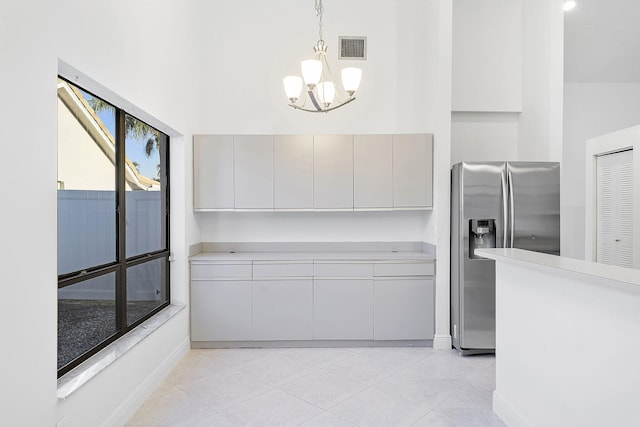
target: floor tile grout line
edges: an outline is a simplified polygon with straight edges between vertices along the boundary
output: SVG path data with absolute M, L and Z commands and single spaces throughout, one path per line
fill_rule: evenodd
M 464 399 L 470 399 L 471 409 L 484 412 L 489 410 L 483 405 L 491 384 L 491 372 L 495 367 L 495 360 L 489 361 L 457 358 L 447 350 L 434 350 L 427 353 L 419 350 L 414 353 L 409 348 L 391 348 L 387 357 L 383 348 L 360 348 L 356 351 L 348 348 L 349 352 L 332 357 L 322 355 L 314 360 L 312 355 L 296 354 L 285 349 L 280 352 L 259 352 L 236 364 L 234 360 L 235 353 L 224 353 L 225 350 L 217 350 L 212 354 L 201 353 L 189 360 L 182 359 L 179 363 L 185 369 L 173 378 L 197 377 L 192 381 L 179 380 L 172 382 L 168 376 L 162 380 L 171 390 L 180 392 L 207 408 L 214 414 L 234 425 L 243 422 L 227 417 L 221 409 L 243 404 L 253 399 L 257 399 L 268 393 L 276 391 L 307 405 L 319 413 L 301 423 L 307 422 L 323 415 L 354 424 L 352 420 L 344 419 L 330 411 L 336 407 L 371 391 L 396 398 L 416 409 L 417 417 L 411 409 L 412 417 L 405 419 L 412 425 L 419 424 L 421 420 L 435 412 L 437 417 L 446 416 L 440 409 L 461 393 L 470 394 Z M 344 366 L 340 370 L 340 361 L 345 361 L 360 356 L 372 364 L 371 369 L 378 367 L 385 371 L 382 376 L 374 375 L 369 376 L 355 375 L 359 380 L 348 377 L 349 381 L 362 387 L 360 391 L 335 401 L 328 400 L 332 406 L 321 407 L 303 397 L 295 395 L 284 389 L 286 384 L 319 373 L 325 373 L 335 376 L 345 376 Z M 411 399 L 391 393 L 392 387 L 385 391 L 380 387 L 382 383 L 413 369 L 434 356 L 439 358 L 434 362 L 445 367 L 445 372 L 455 373 L 454 377 L 460 380 L 460 386 L 456 385 L 454 391 L 432 407 L 425 401 L 420 403 L 418 398 Z M 187 391 L 190 385 L 223 374 L 234 373 L 242 375 L 268 387 L 259 393 L 247 398 L 243 397 L 229 404 L 212 406 Z M 268 382 L 260 378 L 259 364 L 277 356 L 282 356 L 300 363 L 302 371 L 287 377 L 283 380 Z M 219 355 L 224 355 L 223 367 L 216 367 L 213 362 Z M 247 372 L 247 367 L 256 364 L 252 373 Z M 432 378 L 446 381 L 446 378 L 437 375 Z M 427 380 L 431 377 L 427 373 L 423 378 Z M 372 382 L 360 380 L 375 378 Z M 195 364 L 197 368 L 190 368 L 189 364 Z M 424 366 L 428 372 L 429 364 Z M 421 368 L 415 374 L 420 375 Z

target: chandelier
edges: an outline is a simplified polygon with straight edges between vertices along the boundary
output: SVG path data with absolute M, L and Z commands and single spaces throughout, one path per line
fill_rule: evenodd
M 327 47 L 323 39 L 323 5 L 322 0 L 315 0 L 315 8 L 316 14 L 319 18 L 319 40 L 314 47 L 315 59 L 309 59 L 301 62 L 302 78 L 298 76 L 288 76 L 283 79 L 285 92 L 290 101 L 289 106 L 301 110 L 311 112 L 327 112 L 333 110 L 349 103 L 355 99 L 354 95 L 360 84 L 362 72 L 359 68 L 351 67 L 343 68 L 341 72 L 343 89 L 347 96 L 345 100 L 337 97 L 333 76 L 326 58 Z M 298 103 L 302 91 L 303 79 L 311 106 L 307 106 L 307 100 L 305 99 Z

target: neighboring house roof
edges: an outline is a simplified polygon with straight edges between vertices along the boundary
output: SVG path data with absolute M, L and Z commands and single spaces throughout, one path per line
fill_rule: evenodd
M 58 88 L 57 92 L 60 99 L 83 126 L 94 141 L 109 160 L 115 165 L 115 139 L 100 118 L 92 108 L 79 90 L 66 82 L 62 80 L 58 80 Z M 154 191 L 160 190 L 160 182 L 152 179 L 140 174 L 137 168 L 129 158 L 125 158 L 125 178 L 128 185 L 134 190 L 139 190 Z

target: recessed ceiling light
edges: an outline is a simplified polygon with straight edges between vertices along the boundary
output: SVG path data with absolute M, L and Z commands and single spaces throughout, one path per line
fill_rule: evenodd
M 573 0 L 565 0 L 563 4 L 563 8 L 565 12 L 568 11 L 569 11 L 575 8 L 577 4 L 577 2 Z

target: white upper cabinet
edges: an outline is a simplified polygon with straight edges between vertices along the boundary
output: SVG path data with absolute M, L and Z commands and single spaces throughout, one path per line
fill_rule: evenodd
M 275 192 L 275 210 L 313 210 L 313 136 L 309 135 L 277 135 L 274 139 L 274 170 Z
M 392 168 L 393 162 L 392 135 L 355 135 L 353 140 L 354 148 L 354 209 L 391 209 L 393 205 L 393 172 Z
M 393 135 L 393 182 L 394 208 L 401 209 L 424 209 L 432 207 L 433 148 L 432 135 L 428 134 L 420 134 Z
M 235 172 L 235 209 L 274 210 L 274 173 L 273 136 L 251 135 L 234 136 Z
M 194 135 L 194 210 L 234 210 L 234 143 L 232 135 Z
M 433 142 L 431 134 L 403 135 L 237 135 L 194 136 L 194 209 L 202 211 L 275 211 L 298 211 L 329 210 L 338 211 L 361 210 L 416 210 L 432 208 Z
M 319 209 L 348 210 L 353 209 L 353 137 L 349 135 L 323 135 L 314 137 L 314 208 Z

